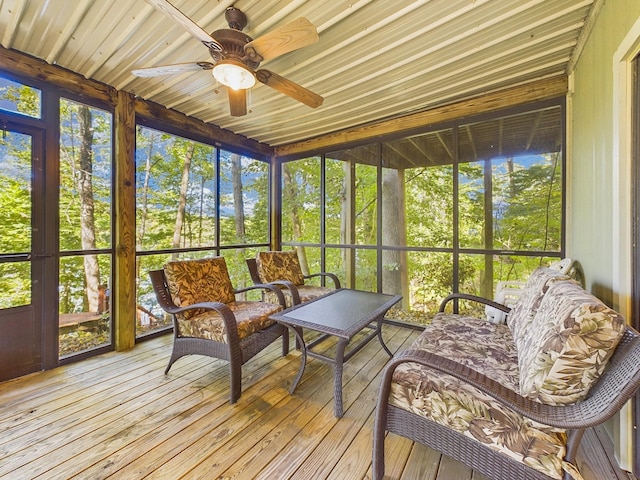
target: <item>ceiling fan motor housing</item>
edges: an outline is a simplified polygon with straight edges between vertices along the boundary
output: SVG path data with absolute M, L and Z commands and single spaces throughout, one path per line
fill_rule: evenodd
M 220 52 L 211 48 L 209 50 L 211 57 L 217 62 L 226 59 L 232 58 L 240 61 L 252 69 L 257 68 L 260 62 L 249 59 L 244 49 L 245 45 L 253 40 L 252 38 L 238 30 L 232 29 L 223 29 L 210 33 L 212 37 L 223 46 L 223 51 Z

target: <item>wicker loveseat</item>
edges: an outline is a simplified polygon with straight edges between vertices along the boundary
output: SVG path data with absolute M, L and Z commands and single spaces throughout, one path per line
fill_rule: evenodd
M 386 432 L 402 435 L 459 460 L 492 479 L 580 479 L 574 463 L 576 451 L 585 429 L 605 422 L 619 410 L 640 386 L 640 338 L 637 332 L 625 324 L 624 319 L 569 278 L 554 270 L 540 268 L 532 274 L 513 309 L 471 295 L 455 294 L 445 299 L 438 313 L 409 349 L 395 356 L 386 367 L 381 384 L 376 411 L 373 452 L 373 478 L 380 480 L 384 475 L 384 444 Z M 449 301 L 461 298 L 480 302 L 509 312 L 506 324 L 494 324 L 482 319 L 446 312 Z

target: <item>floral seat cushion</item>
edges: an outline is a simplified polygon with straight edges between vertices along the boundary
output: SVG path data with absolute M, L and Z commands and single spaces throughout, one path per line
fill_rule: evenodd
M 566 436 L 563 431 L 536 423 L 505 407 L 474 387 L 452 376 L 440 373 L 415 363 L 405 363 L 398 366 L 393 376 L 390 399 L 391 404 L 448 427 L 514 459 L 523 462 L 553 478 L 563 478 L 562 461 L 565 454 Z M 516 348 L 507 325 L 495 325 L 482 320 L 451 314 L 438 314 L 434 321 L 415 341 L 411 348 L 426 349 L 460 362 L 496 380 L 506 387 L 517 392 L 519 388 L 519 380 Z
M 268 317 L 283 309 L 280 305 L 264 302 L 232 302 L 227 305 L 234 315 L 236 320 L 239 339 L 241 340 L 276 323 Z M 228 343 L 225 326 L 221 316 L 217 311 L 208 310 L 186 319 L 178 319 L 180 336 L 187 337 L 205 338 L 223 343 Z
M 256 262 L 259 276 L 262 282 L 267 283 L 278 281 L 289 281 L 296 285 L 304 285 L 304 277 L 296 250 L 291 251 L 271 251 L 259 252 L 256 258 Z
M 531 334 L 517 342 L 520 376 L 520 394 L 547 404 L 570 404 L 583 399 L 605 369 L 607 362 L 612 355 L 624 332 L 625 326 L 624 318 L 595 297 L 570 280 L 552 283 L 548 288 L 529 328 Z
M 297 290 L 299 294 L 301 303 L 307 302 L 325 295 L 333 291 L 331 288 L 306 284 L 304 285 L 298 285 Z M 286 305 L 288 307 L 292 306 L 293 302 L 291 292 L 286 288 L 282 290 L 285 297 Z M 272 292 L 267 292 L 264 297 L 266 302 L 277 303 L 278 301 L 276 295 Z

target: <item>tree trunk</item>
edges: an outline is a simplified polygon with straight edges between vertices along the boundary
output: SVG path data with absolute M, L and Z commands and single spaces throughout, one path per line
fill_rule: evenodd
M 140 193 L 141 201 L 140 221 L 138 227 L 138 244 L 141 245 L 146 233 L 146 225 L 148 210 L 149 185 L 151 174 L 151 162 L 154 145 L 155 134 L 151 134 L 149 137 L 149 145 L 147 150 L 147 154 L 145 162 L 144 177 L 142 189 Z M 140 262 L 137 262 L 136 271 L 136 278 L 140 278 Z
M 353 161 L 343 161 L 343 170 L 344 174 L 343 179 L 342 189 L 340 193 L 342 205 L 341 212 L 341 227 L 340 242 L 343 244 L 353 244 L 355 240 L 355 165 Z M 355 261 L 356 262 L 355 250 L 344 248 L 342 251 L 342 260 L 344 268 L 347 287 L 354 287 L 356 283 Z
M 237 154 L 231 154 L 232 182 L 234 205 L 234 210 L 235 230 L 237 243 L 243 244 L 246 243 L 245 218 L 244 209 L 243 192 L 242 179 L 241 175 L 242 173 L 241 156 Z
M 93 137 L 92 116 L 89 107 L 81 105 L 78 112 L 80 121 L 79 130 L 81 141 L 79 156 L 79 168 L 76 174 L 76 183 L 81 205 L 81 213 L 80 217 L 81 227 L 81 245 L 83 250 L 96 250 L 94 202 L 92 180 L 93 169 L 92 154 Z M 86 311 L 97 312 L 99 308 L 99 292 L 100 274 L 97 255 L 83 255 L 86 290 Z
M 509 194 L 511 198 L 515 197 L 516 193 L 514 179 L 514 162 L 512 157 L 508 157 L 506 162 L 507 162 L 508 179 L 509 185 Z
M 386 246 L 404 246 L 406 242 L 404 228 L 404 206 L 402 200 L 402 174 L 396 169 L 383 169 L 382 184 L 382 244 Z M 403 278 L 407 277 L 405 252 L 394 250 L 382 249 L 382 291 L 386 293 L 404 295 L 403 288 Z
M 181 180 L 179 195 L 178 210 L 176 214 L 176 219 L 172 243 L 172 248 L 180 248 L 181 235 L 186 211 L 186 201 L 188 186 L 189 176 L 194 147 L 193 143 L 191 141 L 186 151 Z M 178 253 L 172 253 L 172 260 L 176 260 L 178 257 Z
M 283 172 L 284 188 L 288 196 L 291 200 L 291 206 L 290 213 L 293 230 L 293 241 L 298 242 L 302 238 L 301 229 L 301 224 L 298 211 L 298 203 L 297 205 L 298 193 L 297 188 L 291 177 L 291 175 L 286 165 L 284 165 Z

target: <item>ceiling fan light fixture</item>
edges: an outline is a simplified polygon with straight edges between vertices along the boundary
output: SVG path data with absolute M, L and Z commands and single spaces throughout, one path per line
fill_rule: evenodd
M 230 59 L 226 59 L 218 62 L 213 69 L 212 74 L 215 79 L 222 84 L 235 90 L 248 89 L 254 86 L 256 81 L 254 74 L 243 64 L 241 62 Z

